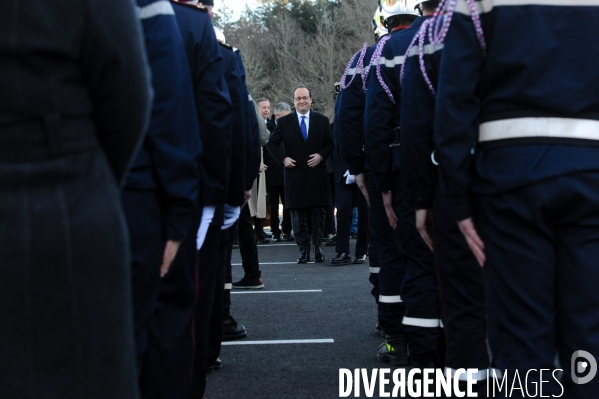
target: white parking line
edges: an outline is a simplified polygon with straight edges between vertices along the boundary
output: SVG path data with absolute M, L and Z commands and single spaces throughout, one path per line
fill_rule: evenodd
M 323 290 L 320 289 L 316 290 L 287 290 L 265 291 L 260 291 L 256 290 L 248 291 L 231 291 L 231 294 L 257 294 L 278 293 L 294 293 L 315 292 L 323 292 L 321 291 Z
M 288 264 L 297 264 L 297 262 L 260 262 L 259 265 L 271 265 Z M 232 263 L 233 266 L 240 266 L 243 264 L 241 263 Z M 306 262 L 309 264 L 314 264 L 315 262 L 311 261 L 313 262 Z
M 222 346 L 229 345 L 260 345 L 283 344 L 305 344 L 328 343 L 334 343 L 334 339 L 300 339 L 298 340 L 275 340 L 253 341 L 234 341 L 222 342 Z
M 261 248 L 277 247 L 282 246 L 297 246 L 297 244 L 295 243 L 275 243 L 271 242 L 270 244 L 258 244 L 258 247 Z

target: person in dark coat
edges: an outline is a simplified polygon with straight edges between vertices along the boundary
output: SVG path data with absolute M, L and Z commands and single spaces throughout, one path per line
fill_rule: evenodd
M 294 238 L 291 232 L 292 227 L 291 224 L 290 211 L 285 205 L 284 178 L 284 169 L 282 165 L 274 159 L 267 149 L 263 154 L 263 161 L 267 168 L 265 174 L 266 174 L 268 205 L 270 206 L 271 218 L 271 226 L 272 238 L 274 242 L 278 242 L 282 240 L 293 240 Z M 291 112 L 291 107 L 286 103 L 282 102 L 275 105 L 273 117 L 269 121 L 267 127 L 271 133 L 276 129 L 278 118 L 287 115 Z M 279 207 L 279 197 L 283 207 L 283 218 L 280 228 L 279 225 L 278 211 Z M 284 147 L 281 143 L 280 148 L 284 152 Z
M 309 261 L 310 255 L 310 238 L 306 223 L 306 215 L 309 209 L 312 214 L 312 227 L 311 236 L 317 262 L 322 262 L 325 257 L 321 247 L 321 242 L 324 219 L 324 208 L 331 205 L 331 198 L 329 178 L 325 161 L 334 150 L 334 146 L 330 130 L 330 123 L 327 117 L 321 114 L 311 111 L 312 97 L 309 89 L 305 86 L 298 86 L 294 91 L 294 104 L 297 111 L 279 119 L 277 127 L 273 132 L 267 145 L 267 149 L 276 160 L 285 166 L 285 189 L 286 205 L 291 211 L 291 215 L 294 235 L 301 252 L 297 263 L 305 263 Z M 279 143 L 284 143 L 285 152 L 279 149 Z
M 129 264 L 128 241 L 118 190 L 142 137 L 150 109 L 150 84 L 140 25 L 132 2 L 120 0 L 50 0 L 42 2 L 3 2 L 0 17 L 0 175 L 0 256 L 2 260 L 0 269 L 0 398 L 35 398 L 137 399 L 138 395 L 135 367 Z

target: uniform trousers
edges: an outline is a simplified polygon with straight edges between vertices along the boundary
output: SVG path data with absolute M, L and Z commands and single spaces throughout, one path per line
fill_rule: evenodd
M 433 218 L 433 234 L 435 262 L 439 278 L 439 285 L 440 309 L 444 327 L 446 346 L 446 367 L 455 370 L 462 368 L 479 368 L 478 381 L 486 379 L 486 371 L 489 366 L 489 359 L 486 341 L 487 336 L 484 291 L 482 271 L 468 245 L 455 220 L 451 216 L 451 208 L 441 195 L 440 186 L 437 180 L 434 203 Z
M 220 238 L 219 269 L 219 274 L 216 281 L 225 281 L 221 288 L 216 288 L 210 324 L 207 353 L 207 366 L 213 365 L 216 361 L 220 353 L 221 348 L 223 319 L 225 312 L 228 314 L 230 309 L 231 271 L 231 260 L 232 250 L 236 229 L 236 223 L 227 229 L 221 230 Z
M 339 183 L 335 185 L 336 196 L 337 224 L 336 251 L 340 253 L 350 253 L 350 247 L 349 243 L 353 209 L 354 203 L 358 205 L 358 235 L 355 250 L 355 256 L 361 256 L 366 254 L 368 243 L 368 209 L 366 200 L 356 184 L 348 185 L 344 183 Z
M 222 250 L 221 227 L 210 224 L 204 242 L 198 253 L 198 274 L 196 280 L 197 297 L 193 323 L 194 351 L 194 359 L 193 378 L 189 398 L 201 398 L 205 390 L 206 384 L 206 374 L 208 354 L 208 346 L 213 310 L 216 309 L 221 321 L 217 326 L 222 329 L 222 316 L 224 288 L 224 264 L 221 258 Z
M 165 243 L 163 220 L 164 211 L 157 191 L 148 190 L 144 191 L 124 189 L 121 194 L 121 198 L 129 233 L 131 253 L 131 278 L 133 299 L 135 338 L 138 377 L 140 375 L 144 355 L 147 348 L 151 321 L 156 311 L 161 280 L 160 271 Z
M 596 172 L 584 172 L 557 177 L 491 196 L 478 196 L 477 201 L 477 227 L 485 246 L 487 261 L 483 270 L 486 296 L 489 338 L 495 366 L 501 370 L 508 370 L 508 381 L 517 369 L 522 377 L 529 369 L 537 369 L 529 374 L 529 393 L 535 392 L 531 382 L 540 381 L 539 369 L 554 369 L 554 360 L 557 352 L 564 375 L 561 383 L 565 391 L 562 397 L 570 399 L 593 398 L 599 397 L 599 375 L 587 384 L 575 384 L 572 378 L 576 371 L 571 362 L 574 352 L 582 350 L 594 357 L 595 362 L 599 361 L 599 296 L 596 291 L 599 277 L 599 176 Z M 546 370 L 542 379 L 550 381 L 543 384 L 543 395 L 561 395 L 561 388 Z M 511 397 L 527 397 L 516 391 Z
M 149 341 L 142 369 L 141 381 L 142 399 L 150 399 L 187 398 L 190 388 L 190 377 L 192 373 L 194 354 L 194 341 L 192 333 L 192 324 L 196 301 L 196 289 L 197 265 L 196 235 L 200 222 L 199 217 L 195 217 L 190 226 L 185 239 L 181 244 L 174 260 L 168 272 L 162 280 L 159 294 L 157 307 L 151 323 Z
M 439 314 L 439 299 L 437 289 L 437 278 L 432 251 L 427 246 L 417 230 L 415 222 L 415 211 L 400 200 L 396 202 L 396 198 L 401 199 L 401 174 L 398 174 L 394 180 L 393 193 L 393 202 L 398 221 L 401 246 L 405 261 L 405 276 L 401 288 L 401 297 L 406 306 L 405 314 L 402 322 L 405 330 L 408 334 L 410 342 L 410 355 L 413 361 L 419 363 L 424 363 L 437 360 L 439 356 L 439 340 L 441 333 L 441 322 Z
M 379 322 L 384 331 L 391 336 L 399 335 L 404 333 L 402 322 L 405 310 L 405 305 L 400 296 L 400 290 L 405 274 L 405 260 L 400 248 L 399 233 L 398 229 L 393 230 L 389 223 L 383 203 L 382 194 L 377 185 L 375 179 L 372 177 L 367 179 L 367 187 L 370 200 L 370 221 L 376 236 L 376 253 L 378 261 L 378 268 L 371 264 L 371 272 L 375 271 L 378 273 L 371 273 L 371 282 L 378 281 L 378 295 Z
M 322 234 L 324 225 L 325 207 L 309 207 L 305 208 L 294 208 L 290 210 L 294 235 L 296 243 L 303 252 L 310 253 L 311 248 L 310 237 L 315 248 L 321 247 Z M 311 222 L 311 231 L 308 230 L 307 219 L 310 215 Z

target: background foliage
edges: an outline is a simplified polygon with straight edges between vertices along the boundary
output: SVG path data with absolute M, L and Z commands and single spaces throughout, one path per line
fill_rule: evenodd
M 365 42 L 374 43 L 371 21 L 377 4 L 376 0 L 259 0 L 260 6 L 254 9 L 247 8 L 238 20 L 234 20 L 226 3 L 239 0 L 218 0 L 222 2 L 221 11 L 215 18 L 215 25 L 223 29 L 228 43 L 241 50 L 247 73 L 247 84 L 253 98 L 265 97 L 270 99 L 272 108 L 277 102 L 284 101 L 292 104 L 292 91 L 299 84 L 307 85 L 312 91 L 315 110 L 332 118 L 334 105 L 333 94 L 334 83 L 339 81 L 350 58 L 361 49 Z

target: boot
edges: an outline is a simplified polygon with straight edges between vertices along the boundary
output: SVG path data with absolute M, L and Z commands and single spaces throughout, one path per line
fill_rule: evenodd
M 379 348 L 377 355 L 378 361 L 389 363 L 394 366 L 405 366 L 410 364 L 408 349 L 407 347 L 408 341 L 406 334 L 401 334 L 397 335 L 387 335 L 386 340 Z

